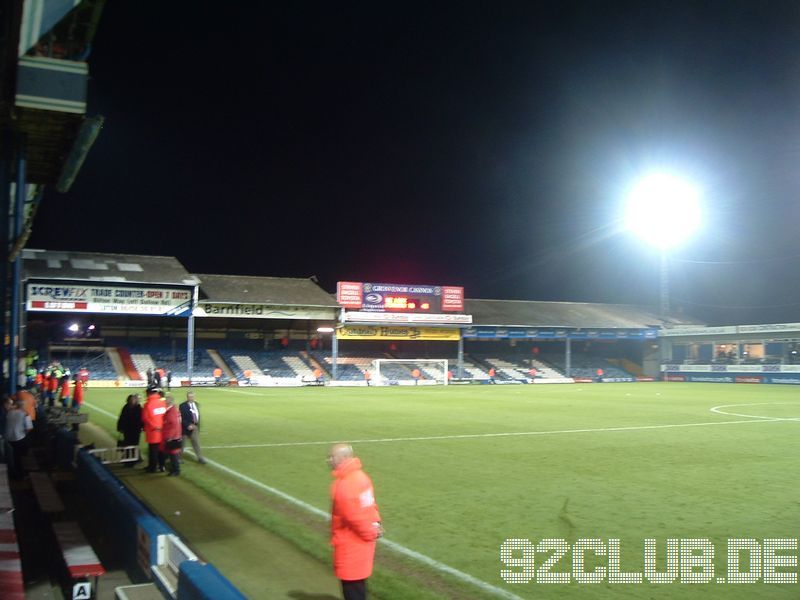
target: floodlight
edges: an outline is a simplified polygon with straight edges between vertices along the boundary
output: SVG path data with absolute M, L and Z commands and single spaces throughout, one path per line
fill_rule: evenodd
M 700 192 L 693 184 L 673 175 L 664 173 L 656 173 L 645 176 L 635 184 L 629 194 L 625 220 L 626 227 L 644 240 L 664 250 L 673 247 L 686 239 L 699 227 L 701 215 L 700 206 Z
M 317 330 L 318 333 L 332 333 L 334 332 L 334 328 L 330 327 L 318 327 Z
M 96 328 L 94 324 L 90 324 L 87 329 L 88 331 L 92 331 Z
M 79 329 L 79 325 L 76 323 L 71 323 L 73 324 L 69 325 L 67 329 L 73 333 L 78 331 Z

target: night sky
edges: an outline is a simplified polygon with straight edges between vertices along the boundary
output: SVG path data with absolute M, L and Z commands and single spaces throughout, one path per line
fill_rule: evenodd
M 464 285 L 467 297 L 654 304 L 658 301 L 658 253 L 620 228 L 625 190 L 640 174 L 663 169 L 693 180 L 703 189 L 704 226 L 695 237 L 673 252 L 670 264 L 672 305 L 711 323 L 800 322 L 800 201 L 800 4 L 796 2 L 641 2 L 294 2 L 288 3 L 158 2 L 107 2 L 90 59 L 90 114 L 104 114 L 107 123 L 69 194 L 46 193 L 29 248 L 174 255 L 192 272 L 317 278 L 331 292 L 337 280 Z

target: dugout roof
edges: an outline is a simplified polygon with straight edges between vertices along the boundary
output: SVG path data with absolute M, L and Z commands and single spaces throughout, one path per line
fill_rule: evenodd
M 632 305 L 532 301 L 465 299 L 465 312 L 473 315 L 473 326 L 496 326 L 586 328 L 615 328 L 634 329 L 660 327 L 665 323 L 657 315 L 643 307 Z
M 339 309 L 338 302 L 312 280 L 304 278 L 288 278 L 199 274 L 195 276 L 201 280 L 200 288 L 202 301 L 213 303 L 243 303 L 268 304 L 286 306 L 312 306 Z
M 181 263 L 174 257 L 76 252 L 67 252 L 32 249 L 25 249 L 22 254 L 23 279 L 90 281 L 117 283 L 197 285 L 198 281 L 196 277 L 187 272 Z

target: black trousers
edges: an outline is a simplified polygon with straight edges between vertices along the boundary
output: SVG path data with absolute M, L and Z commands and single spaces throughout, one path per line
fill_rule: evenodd
M 341 581 L 344 600 L 366 600 L 367 596 L 367 582 L 366 578 L 361 580 L 348 581 L 342 580 Z
M 160 460 L 159 443 L 148 443 L 148 460 L 147 471 L 155 472 L 159 466 Z

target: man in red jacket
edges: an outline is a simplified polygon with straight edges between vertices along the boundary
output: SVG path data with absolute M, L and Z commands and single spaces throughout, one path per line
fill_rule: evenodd
M 331 520 L 334 571 L 337 578 L 341 580 L 344 600 L 364 600 L 367 596 L 366 579 L 371 576 L 377 539 L 383 535 L 380 516 L 375 500 L 372 481 L 364 472 L 360 461 L 354 454 L 351 446 L 344 444 L 337 444 L 331 447 L 328 457 L 328 463 L 333 471 L 334 481 L 331 488 L 332 505 Z
M 159 461 L 159 447 L 163 438 L 162 433 L 163 421 L 166 410 L 166 404 L 157 387 L 150 386 L 147 390 L 147 398 L 142 410 L 142 419 L 143 427 L 148 445 L 148 464 L 146 471 L 152 473 L 157 470 L 164 471 L 163 461 Z

